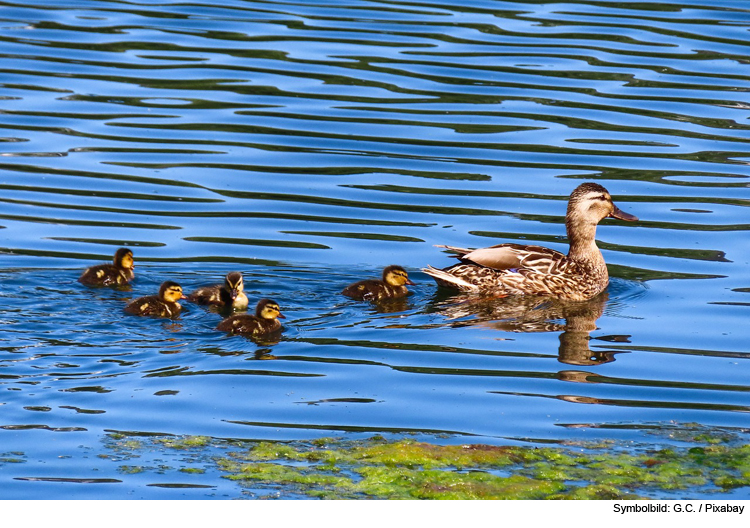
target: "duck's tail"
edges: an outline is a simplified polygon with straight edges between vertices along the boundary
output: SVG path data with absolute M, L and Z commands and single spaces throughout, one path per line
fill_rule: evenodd
M 473 251 L 474 250 L 445 245 L 436 245 L 433 247 L 441 248 L 447 250 L 451 255 L 449 256 L 456 258 L 461 258 L 465 255 Z
M 466 281 L 460 277 L 456 276 L 445 270 L 435 268 L 431 266 L 427 266 L 426 268 L 422 268 L 423 272 L 432 277 L 436 281 L 438 285 L 453 289 L 456 289 L 465 292 L 475 292 L 479 291 L 479 287 Z

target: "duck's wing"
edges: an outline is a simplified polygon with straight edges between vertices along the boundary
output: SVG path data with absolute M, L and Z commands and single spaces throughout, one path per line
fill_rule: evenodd
M 385 287 L 381 281 L 370 279 L 372 280 L 364 280 L 347 286 L 342 292 L 343 295 L 358 300 L 376 300 L 379 294 Z
M 188 296 L 189 300 L 197 304 L 208 305 L 220 305 L 224 304 L 223 300 L 221 297 L 222 290 L 221 285 L 216 285 L 204 286 L 199 288 Z
M 132 301 L 125 307 L 125 312 L 128 313 L 138 315 L 153 315 L 161 313 L 161 307 L 163 304 L 157 296 L 140 297 Z
M 512 270 L 516 271 L 527 270 L 544 273 L 549 272 L 559 264 L 562 260 L 566 258 L 564 254 L 551 249 L 540 246 L 515 244 L 511 243 L 473 250 L 458 256 L 461 261 L 468 264 L 476 264 L 481 266 L 498 270 Z

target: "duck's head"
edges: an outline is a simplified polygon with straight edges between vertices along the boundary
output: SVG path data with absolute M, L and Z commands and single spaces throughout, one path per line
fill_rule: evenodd
M 133 254 L 131 250 L 127 248 L 121 248 L 116 251 L 113 259 L 114 265 L 121 268 L 128 269 L 134 269 L 134 263 Z
M 240 272 L 231 272 L 226 275 L 225 280 L 225 287 L 229 292 L 232 299 L 236 299 L 238 295 L 244 291 L 244 286 L 243 277 Z
M 392 265 L 385 268 L 383 272 L 383 281 L 392 286 L 402 286 L 405 284 L 413 285 L 414 284 L 408 277 L 408 275 L 405 269 L 396 265 Z
M 182 287 L 178 284 L 172 281 L 165 281 L 161 286 L 159 292 L 159 297 L 162 301 L 170 303 L 174 303 L 181 299 L 187 298 L 183 294 Z
M 569 228 L 579 226 L 596 226 L 603 218 L 611 217 L 626 221 L 638 221 L 637 217 L 622 211 L 614 204 L 608 191 L 599 184 L 588 182 L 580 185 L 570 194 L 566 218 Z
M 279 318 L 285 318 L 285 316 L 280 312 L 280 308 L 277 302 L 270 299 L 261 299 L 258 303 L 256 309 L 256 316 L 268 320 L 273 320 Z

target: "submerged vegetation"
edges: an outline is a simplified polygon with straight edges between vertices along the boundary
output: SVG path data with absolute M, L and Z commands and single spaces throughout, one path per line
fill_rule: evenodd
M 207 437 L 186 437 L 152 438 L 149 445 L 158 449 L 210 450 L 211 464 L 221 470 L 224 477 L 238 483 L 253 497 L 271 491 L 281 498 L 308 497 L 330 499 L 616 499 L 656 498 L 721 498 L 736 488 L 750 486 L 750 446 L 727 437 L 702 434 L 688 439 L 693 443 L 683 446 L 624 446 L 613 442 L 571 443 L 559 447 L 499 446 L 481 444 L 441 445 L 408 439 L 390 440 L 378 436 L 365 440 L 320 439 L 308 442 L 248 442 L 220 443 Z M 118 451 L 136 447 L 131 439 L 110 437 Z M 221 456 L 216 456 L 216 447 L 222 450 Z

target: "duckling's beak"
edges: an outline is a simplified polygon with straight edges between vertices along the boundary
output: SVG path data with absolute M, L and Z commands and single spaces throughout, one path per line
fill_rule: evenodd
M 415 285 L 415 284 L 412 280 L 407 278 L 405 284 L 411 285 Z
M 283 314 L 279 312 L 277 316 L 277 318 L 284 319 L 286 318 Z
M 613 205 L 613 211 L 607 216 L 626 221 L 638 221 L 638 218 L 634 215 L 621 211 L 618 207 Z
M 231 289 L 230 294 L 231 299 L 234 300 L 236 299 L 239 293 L 239 292 L 236 288 L 232 288 L 234 289 Z
M 189 299 L 188 298 L 184 293 L 182 295 L 181 293 L 180 299 L 185 300 Z

